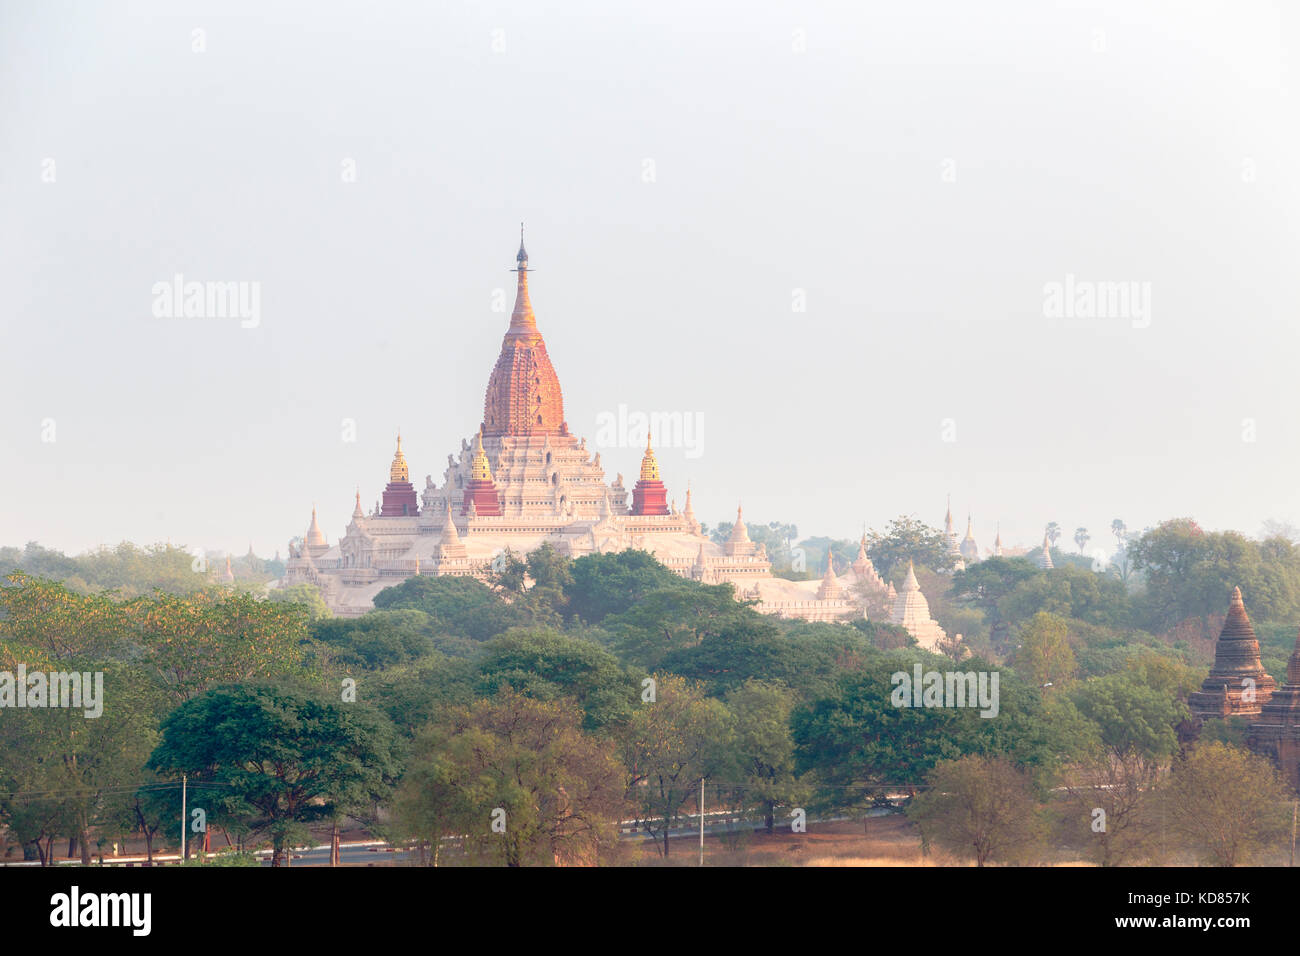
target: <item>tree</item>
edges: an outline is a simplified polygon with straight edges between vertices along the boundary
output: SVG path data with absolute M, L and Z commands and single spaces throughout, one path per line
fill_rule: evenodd
M 424 726 L 415 734 L 411 757 L 393 801 L 393 811 L 399 833 L 418 842 L 422 861 L 427 859 L 431 866 L 439 866 L 443 841 L 466 832 L 482 822 L 475 819 L 475 808 L 467 799 L 461 774 L 449 758 L 448 745 L 449 725 L 441 723 Z
M 526 589 L 527 565 L 525 560 L 508 547 L 494 557 L 487 577 L 489 586 L 511 595 L 522 595 Z
M 1021 581 L 998 602 L 997 619 L 1012 625 L 1027 621 L 1036 613 L 1044 611 L 1064 617 L 1104 626 L 1119 626 L 1131 623 L 1133 617 L 1132 604 L 1126 590 L 1119 581 L 1091 570 L 1062 564 L 1049 573 L 1039 572 Z
M 123 606 L 135 639 L 140 643 L 149 666 L 156 673 L 166 694 L 175 702 L 190 700 L 212 687 L 225 683 L 289 678 L 308 674 L 304 650 L 308 636 L 306 611 L 301 604 L 261 601 L 249 594 L 216 589 L 180 596 L 157 592 L 150 598 L 139 598 Z
M 670 653 L 701 645 L 708 637 L 727 633 L 738 626 L 760 626 L 762 622 L 752 608 L 737 601 L 731 584 L 703 585 L 678 579 L 666 586 L 652 590 L 642 596 L 635 605 L 605 619 L 604 626 L 611 634 L 612 646 L 624 661 L 650 669 L 657 668 Z
M 1053 521 L 1046 526 L 1045 533 L 1050 543 L 1051 547 L 1055 547 L 1057 541 L 1061 537 L 1062 533 L 1061 529 L 1058 523 Z
M 956 856 L 974 860 L 979 868 L 990 862 L 1020 863 L 1030 860 L 1040 851 L 1044 833 L 1039 807 L 1029 777 L 1004 756 L 969 755 L 959 759 L 940 762 L 927 777 L 928 789 L 908 808 L 908 815 L 921 829 L 923 849 L 934 843 Z
M 330 618 L 318 621 L 312 628 L 312 636 L 330 647 L 335 652 L 335 660 L 344 667 L 371 670 L 385 669 L 417 659 L 438 647 L 441 642 L 435 640 L 435 627 L 431 618 L 422 611 L 405 608 L 394 610 L 374 610 L 355 618 Z
M 1130 537 L 1126 524 L 1122 519 L 1116 518 L 1111 522 L 1111 533 L 1115 536 L 1117 543 L 1117 550 L 1111 561 L 1111 566 L 1121 581 L 1127 586 L 1131 576 L 1132 571 L 1126 547 Z
M 642 690 L 610 652 L 592 643 L 549 629 L 513 628 L 484 645 L 485 656 L 480 663 L 479 693 L 486 697 L 505 687 L 542 701 L 571 697 L 583 711 L 583 729 L 595 731 L 628 720 Z
M 333 617 L 320 591 L 315 585 L 304 582 L 286 587 L 268 589 L 268 599 L 275 602 L 294 603 L 302 605 L 306 608 L 308 619 L 313 622 Z
M 584 734 L 580 727 L 583 712 L 570 700 L 539 701 L 506 689 L 491 700 L 484 700 L 451 715 L 444 730 L 420 734 L 411 767 L 396 804 L 407 825 L 431 842 L 453 831 L 466 834 L 467 850 L 508 866 L 563 864 L 595 865 L 615 859 L 618 852 L 617 824 L 625 814 L 625 774 L 612 742 Z
M 570 618 L 579 618 L 589 624 L 599 624 L 608 617 L 625 612 L 634 607 L 651 592 L 676 587 L 701 587 L 682 578 L 661 564 L 648 551 L 626 550 L 621 552 L 589 554 L 573 561 L 569 568 L 572 583 L 566 587 L 567 611 Z
M 1128 553 L 1133 569 L 1146 578 L 1140 607 L 1147 625 L 1155 632 L 1164 632 L 1190 617 L 1205 620 L 1223 613 L 1234 585 L 1241 587 L 1252 617 L 1261 620 L 1288 620 L 1300 612 L 1300 549 L 1278 537 L 1259 543 L 1233 531 L 1206 533 L 1190 518 L 1166 521 L 1129 542 Z
M 355 805 L 362 794 L 376 800 L 383 798 L 397 775 L 395 743 L 390 725 L 365 705 L 320 702 L 294 690 L 247 686 L 215 689 L 182 704 L 162 721 L 162 740 L 148 760 L 150 770 L 174 778 L 186 773 L 197 783 L 221 784 L 228 796 L 213 799 L 223 813 L 243 818 L 252 831 L 269 830 L 273 845 L 272 865 L 278 867 L 291 840 L 305 836 L 308 823 L 332 817 L 341 807 Z
M 655 700 L 641 703 L 620 736 L 623 761 L 627 769 L 627 788 L 641 826 L 650 833 L 665 858 L 669 855 L 669 831 L 687 802 L 698 796 L 700 780 L 710 778 L 727 766 L 733 731 L 733 716 L 721 701 L 707 697 L 702 688 L 672 674 L 655 674 Z
M 867 544 L 868 554 L 876 568 L 883 574 L 889 575 L 896 566 L 901 567 L 910 559 L 916 566 L 924 566 L 936 571 L 949 570 L 955 566 L 955 558 L 949 551 L 948 542 L 943 532 L 907 515 L 903 515 L 891 521 L 886 531 L 881 532 L 873 530 L 867 534 Z
M 1171 831 L 1182 837 L 1186 846 L 1213 865 L 1230 867 L 1245 863 L 1289 835 L 1291 801 L 1293 797 L 1268 760 L 1241 749 L 1216 742 L 1198 746 L 1183 759 L 1175 761 L 1162 800 Z
M 409 578 L 398 585 L 380 591 L 374 598 L 375 608 L 382 610 L 413 609 L 427 613 L 436 632 L 464 637 L 481 643 L 513 626 L 530 624 L 530 616 L 526 608 L 520 604 L 507 603 L 500 594 L 487 585 L 471 577 L 421 575 Z
M 1014 659 L 1015 666 L 1038 687 L 1061 686 L 1073 678 L 1076 668 L 1076 661 L 1068 639 L 1068 622 L 1059 616 L 1045 612 L 1038 612 L 1030 621 L 1021 634 L 1021 642 Z
M 896 674 L 912 675 L 917 662 L 926 670 L 950 670 L 952 662 L 923 652 L 896 652 L 881 655 L 858 670 L 841 676 L 833 693 L 796 709 L 792 717 L 792 734 L 796 747 L 796 770 L 800 775 L 814 770 L 823 788 L 819 804 L 826 809 L 852 809 L 867 805 L 881 788 L 915 788 L 939 761 L 976 753 L 1001 753 L 1013 757 L 1017 763 L 1047 773 L 1070 749 L 1074 726 L 1068 721 L 1051 718 L 1038 689 L 1005 670 L 1000 672 L 998 717 L 982 718 L 978 706 L 899 706 L 892 700 Z M 975 675 L 999 670 L 985 661 L 972 657 L 962 665 Z
M 1083 554 L 1085 548 L 1091 537 L 1085 527 L 1080 526 L 1076 530 L 1074 536 L 1074 540 L 1079 550 L 1080 554 Z
M 573 587 L 572 559 L 558 553 L 549 542 L 528 554 L 526 563 L 528 575 L 534 581 L 525 598 L 535 622 L 559 625 L 568 613 L 568 589 Z
M 1088 833 L 1090 852 L 1101 866 L 1119 865 L 1141 854 L 1157 833 L 1149 799 L 1166 764 L 1178 747 L 1177 727 L 1187 715 L 1187 707 L 1169 692 L 1162 675 L 1149 684 L 1144 666 L 1082 682 L 1073 696 L 1079 711 L 1094 727 L 1085 756 L 1078 764 L 1066 789 L 1074 808 L 1078 832 Z
M 107 595 L 81 595 L 61 584 L 16 573 L 7 577 L 8 586 L 0 587 L 4 634 L 0 638 L 0 670 L 12 673 L 24 665 L 29 674 L 57 672 L 79 675 L 81 706 L 70 706 L 49 686 L 50 705 L 0 711 L 0 816 L 24 846 L 24 854 L 50 864 L 56 835 L 71 834 L 69 854 L 79 847 L 82 864 L 91 863 L 89 833 L 98 822 L 115 816 L 121 796 L 135 787 L 141 766 L 153 742 L 159 692 L 138 668 L 129 666 L 123 659 L 137 655 L 124 605 Z
M 776 807 L 792 806 L 804 796 L 807 788 L 800 785 L 794 774 L 794 746 L 790 731 L 790 718 L 795 702 L 794 694 L 783 685 L 751 679 L 727 693 L 726 703 L 735 720 L 734 761 L 744 787 L 743 802 L 760 810 L 768 833 L 773 833 Z
M 951 593 L 957 600 L 971 604 L 982 610 L 990 626 L 995 647 L 1004 641 L 1010 622 L 1005 619 L 1002 612 L 1002 601 L 1023 583 L 1047 576 L 1025 558 L 990 557 L 954 574 Z

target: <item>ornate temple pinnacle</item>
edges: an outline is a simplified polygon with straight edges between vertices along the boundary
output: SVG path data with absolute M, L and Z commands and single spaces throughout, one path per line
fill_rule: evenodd
M 397 436 L 397 445 L 393 461 L 390 468 L 390 482 L 405 482 L 409 481 L 409 470 L 401 448 L 401 438 L 399 429 Z
M 521 241 L 517 258 L 517 292 L 514 306 L 497 361 L 490 378 L 485 398 L 483 421 L 485 436 L 569 435 L 563 412 L 563 398 L 559 381 L 546 350 L 529 297 L 527 255 L 523 240 L 521 222 Z M 485 506 L 481 502 L 479 508 L 481 514 Z
M 492 476 L 488 459 L 482 441 L 483 434 L 481 427 L 475 438 L 475 444 L 471 466 L 471 479 L 481 481 L 492 481 Z
M 640 481 L 660 481 L 660 474 L 655 456 L 651 444 L 649 432 L 647 435 L 647 443 L 640 469 Z

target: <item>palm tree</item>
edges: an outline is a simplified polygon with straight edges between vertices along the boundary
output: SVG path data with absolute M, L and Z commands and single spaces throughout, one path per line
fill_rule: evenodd
M 1052 547 L 1055 547 L 1057 541 L 1062 534 L 1059 524 L 1055 522 L 1050 522 L 1046 527 L 1046 534 Z
M 1091 538 L 1086 528 L 1081 526 L 1077 528 L 1074 534 L 1074 540 L 1078 547 L 1081 555 L 1087 543 Z

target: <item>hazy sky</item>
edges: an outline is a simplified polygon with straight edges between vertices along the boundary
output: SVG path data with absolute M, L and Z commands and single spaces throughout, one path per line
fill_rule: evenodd
M 848 537 L 906 511 L 938 524 L 949 491 L 961 525 L 971 510 L 979 543 L 1034 544 L 1047 521 L 1086 526 L 1109 549 L 1112 517 L 1136 528 L 1178 515 L 1254 534 L 1268 517 L 1300 524 L 1300 286 L 1300 112 L 1295 65 L 1300 5 L 1279 3 L 641 3 L 69 3 L 0 1 L 0 400 L 0 544 L 41 543 L 73 551 L 125 539 L 269 554 L 306 528 L 314 500 L 331 543 L 344 530 L 358 483 L 368 511 L 385 483 L 398 426 L 417 487 L 476 429 L 511 302 L 519 220 L 526 220 L 533 305 L 564 389 L 569 426 L 594 446 L 601 413 L 679 411 L 701 427 L 699 449 L 660 447 L 662 475 L 680 506 L 689 478 L 702 521 L 730 520 L 740 499 L 751 521 L 796 521 L 802 533 Z M 154 287 L 175 277 L 258 284 L 259 319 L 158 317 Z M 1044 289 L 1069 277 L 1148 291 L 1150 311 L 1090 318 L 1052 315 Z M 605 470 L 635 477 L 640 448 L 603 447 Z

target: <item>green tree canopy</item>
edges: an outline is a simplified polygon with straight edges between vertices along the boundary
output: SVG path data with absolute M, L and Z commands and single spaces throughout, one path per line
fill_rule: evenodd
M 552 629 L 536 628 L 513 628 L 484 645 L 485 654 L 479 663 L 479 694 L 490 695 L 505 687 L 540 700 L 554 700 L 564 697 L 573 698 L 583 710 L 583 729 L 595 730 L 626 721 L 640 699 L 641 689 L 639 682 L 626 672 L 610 652 L 599 646 Z
M 185 773 L 199 783 L 220 784 L 229 796 L 214 799 L 223 814 L 244 819 L 252 831 L 268 830 L 273 842 L 272 866 L 278 866 L 290 841 L 306 836 L 305 824 L 332 816 L 368 797 L 384 799 L 397 775 L 395 741 L 390 724 L 366 705 L 322 702 L 294 691 L 269 687 L 247 686 L 214 689 L 177 707 L 162 723 L 162 740 L 149 759 L 149 768 L 170 778 Z

